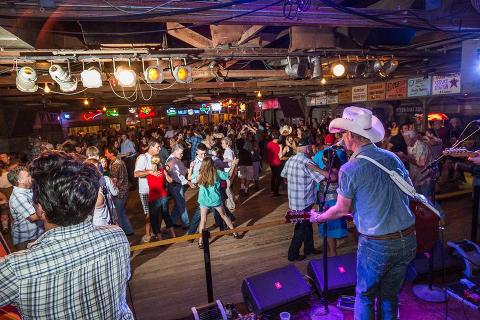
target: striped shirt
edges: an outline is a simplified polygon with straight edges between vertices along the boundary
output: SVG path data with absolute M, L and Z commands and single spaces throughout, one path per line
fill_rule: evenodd
M 31 222 L 26 219 L 36 212 L 34 207 L 32 198 L 33 194 L 32 190 L 18 187 L 14 187 L 9 202 L 10 211 L 13 217 L 12 230 L 11 229 L 13 244 L 16 245 L 23 242 L 37 239 L 43 232 L 43 223 L 40 221 Z
M 0 259 L 0 307 L 9 304 L 16 306 L 24 319 L 134 319 L 126 301 L 126 283 L 130 276 L 129 244 L 122 230 L 115 226 L 106 226 L 94 228 L 89 218 L 80 224 L 64 227 L 58 227 L 45 232 L 29 249 L 17 252 Z
M 320 173 L 313 171 L 308 168 L 308 164 L 314 164 L 312 160 L 307 157 L 304 153 L 300 152 L 289 158 L 285 164 L 284 168 L 281 173 L 282 177 L 287 178 L 288 196 L 290 210 L 303 210 L 316 202 L 316 197 L 317 193 L 316 186 L 316 182 L 320 182 L 325 178 Z

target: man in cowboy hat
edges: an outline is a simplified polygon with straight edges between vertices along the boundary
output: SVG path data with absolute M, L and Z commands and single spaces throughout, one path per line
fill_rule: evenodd
M 395 184 L 385 172 L 368 160 L 356 157 L 362 155 L 375 160 L 390 170 L 394 170 L 409 181 L 408 172 L 402 162 L 395 154 L 373 145 L 384 138 L 384 128 L 380 121 L 369 110 L 357 107 L 349 107 L 344 110 L 342 118 L 333 119 L 328 130 L 333 133 L 341 133 L 347 149 L 354 152 L 348 163 L 341 167 L 339 174 L 339 183 L 337 203 L 322 214 L 312 214 L 311 221 L 321 223 L 347 216 L 352 212 L 355 225 L 359 233 L 357 256 L 357 275 L 355 313 L 355 319 L 373 319 L 375 297 L 378 301 L 379 318 L 384 319 L 397 319 L 398 305 L 398 295 L 405 276 L 407 266 L 415 256 L 416 242 L 414 227 L 415 218 L 409 208 L 409 198 Z

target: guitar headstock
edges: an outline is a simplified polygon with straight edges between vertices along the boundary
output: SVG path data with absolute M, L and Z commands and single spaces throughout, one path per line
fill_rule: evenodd
M 479 155 L 475 152 L 462 147 L 463 148 L 448 148 L 443 151 L 443 155 L 453 157 L 458 157 L 462 158 L 475 157 Z
M 308 221 L 310 220 L 311 213 L 319 213 L 313 209 L 309 211 L 297 210 L 290 210 L 286 213 L 285 218 L 286 222 L 291 223 L 295 223 L 299 222 Z

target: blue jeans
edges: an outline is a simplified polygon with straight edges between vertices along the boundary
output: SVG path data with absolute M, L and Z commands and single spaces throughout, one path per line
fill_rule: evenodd
M 160 232 L 159 218 L 162 217 L 166 224 L 167 228 L 173 227 L 173 223 L 168 210 L 168 197 L 163 197 L 149 203 L 150 219 L 151 224 L 152 228 L 154 234 L 159 234 Z
M 354 320 L 366 320 L 375 319 L 374 308 L 375 298 L 377 298 L 378 304 L 378 318 L 384 320 L 397 319 L 398 311 L 398 295 L 405 278 L 407 266 L 414 259 L 416 252 L 416 241 L 415 232 L 410 235 L 393 240 L 376 240 L 368 239 L 364 236 L 360 234 L 358 243 L 357 256 L 357 278 L 355 308 Z
M 112 199 L 116 209 L 118 217 L 118 221 L 121 228 L 122 228 L 126 235 L 131 235 L 135 232 L 134 231 L 128 217 L 126 213 L 126 203 L 127 199 L 126 198 L 122 198 L 112 197 Z
M 188 227 L 190 223 L 189 222 L 189 217 L 187 212 L 186 203 L 184 195 L 184 190 L 182 185 L 177 183 L 173 184 L 168 184 L 167 187 L 170 194 L 174 200 L 175 205 L 171 215 L 172 221 L 174 224 L 179 214 L 184 228 L 185 227 Z

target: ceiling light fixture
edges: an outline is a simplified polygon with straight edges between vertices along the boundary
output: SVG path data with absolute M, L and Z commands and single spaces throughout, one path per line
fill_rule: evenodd
M 285 68 L 285 71 L 287 75 L 291 78 L 305 78 L 307 70 L 307 64 L 302 62 L 301 62 L 299 57 L 297 57 L 297 62 L 292 64 L 290 58 L 291 57 L 287 57 L 288 64 Z
M 88 88 L 98 88 L 102 86 L 102 80 L 100 70 L 95 67 L 91 67 L 87 69 L 84 69 L 80 74 L 83 87 Z
M 378 73 L 380 77 L 385 78 L 389 77 L 397 68 L 398 66 L 398 60 L 397 60 L 393 58 L 383 64 Z
M 180 83 L 190 83 L 193 81 L 192 74 L 192 69 L 188 66 L 186 65 L 186 61 L 184 58 L 184 65 L 181 65 L 174 68 L 172 68 L 172 61 L 170 61 L 171 65 L 172 74 L 176 81 Z
M 77 79 L 71 76 L 69 60 L 68 63 L 68 70 L 63 69 L 60 65 L 56 64 L 51 65 L 49 69 L 49 73 L 51 77 L 59 86 L 62 92 L 74 92 L 77 88 Z
M 37 75 L 35 70 L 28 66 L 26 66 L 21 68 L 21 69 L 17 71 L 16 84 L 17 89 L 23 92 L 35 92 L 39 89 L 36 83 L 37 79 Z
M 145 70 L 144 60 L 142 58 L 142 64 L 144 71 L 144 77 L 146 82 L 149 83 L 162 83 L 164 79 L 163 73 L 163 69 L 160 67 L 158 58 L 157 60 L 156 58 L 157 64 L 155 65 L 148 66 Z
M 133 71 L 130 64 L 130 60 L 128 60 L 128 66 L 123 66 L 123 65 L 117 68 L 115 62 L 115 60 L 113 60 L 114 72 L 114 76 L 120 86 L 125 87 L 133 87 L 136 85 L 137 81 L 137 76 L 134 70 Z

